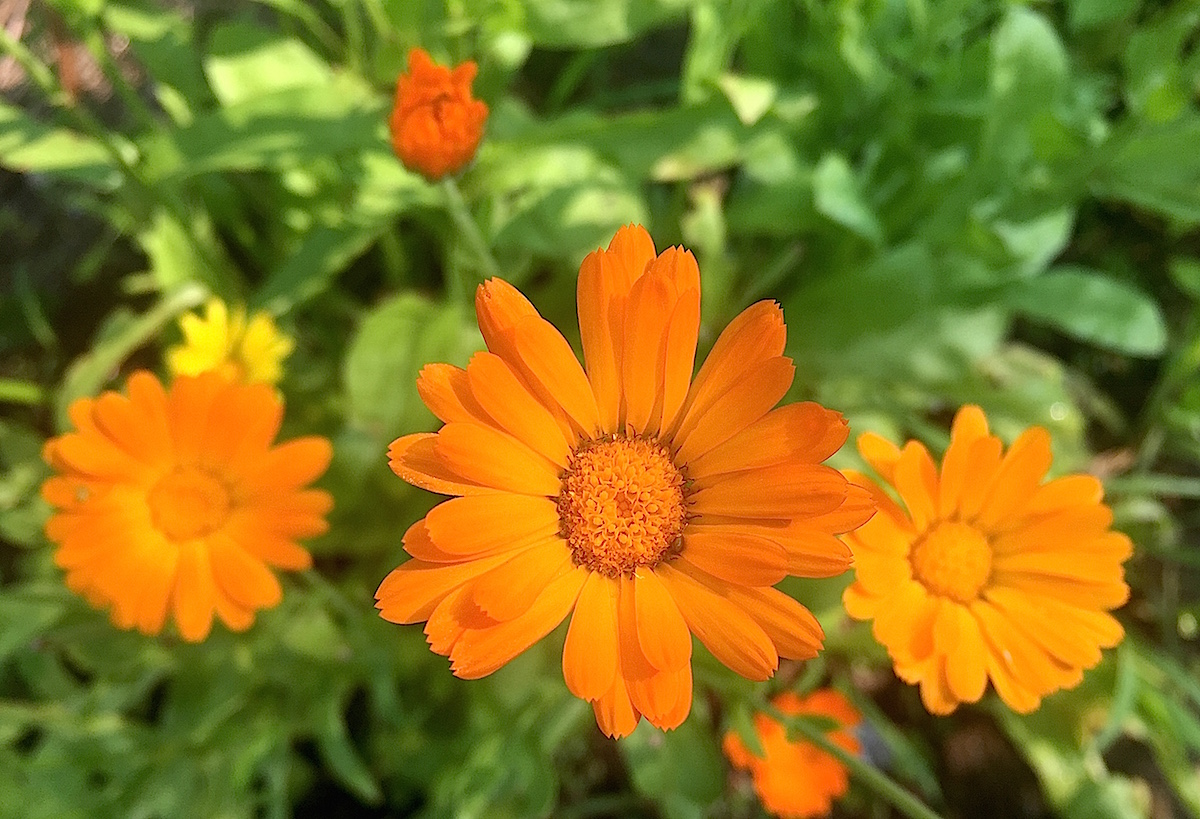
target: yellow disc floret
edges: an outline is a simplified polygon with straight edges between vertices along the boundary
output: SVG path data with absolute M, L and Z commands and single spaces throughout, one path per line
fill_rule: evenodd
M 639 438 L 612 437 L 589 442 L 577 449 L 571 457 L 558 498 L 558 508 L 562 529 L 576 564 L 609 576 L 628 575 L 643 566 L 652 566 L 679 551 L 681 534 L 686 520 L 685 478 L 673 462 L 669 452 L 659 443 Z
M 944 521 L 934 525 L 914 546 L 910 558 L 914 577 L 925 586 L 930 593 L 953 599 L 961 603 L 967 603 L 975 599 L 988 580 L 992 566 L 992 548 L 983 534 L 971 525 L 955 521 Z

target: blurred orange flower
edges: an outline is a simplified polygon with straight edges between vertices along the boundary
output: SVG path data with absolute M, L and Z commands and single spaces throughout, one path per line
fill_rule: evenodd
M 848 772 L 840 761 L 823 750 L 803 740 L 788 741 L 785 725 L 761 712 L 754 717 L 755 732 L 765 755 L 761 757 L 755 756 L 736 733 L 728 731 L 723 740 L 724 751 L 733 766 L 750 770 L 756 794 L 769 813 L 786 819 L 823 816 L 831 812 L 833 800 L 845 794 L 849 786 Z M 813 715 L 834 719 L 841 726 L 827 733 L 829 740 L 851 753 L 859 753 L 858 742 L 848 730 L 860 722 L 860 715 L 840 693 L 831 689 L 821 689 L 804 698 L 787 691 L 771 701 L 777 709 L 787 715 Z
M 451 70 L 434 63 L 428 53 L 418 47 L 409 52 L 409 72 L 399 76 L 390 123 L 394 151 L 406 167 L 432 181 L 459 170 L 472 159 L 480 142 L 488 112 L 487 104 L 471 97 L 471 84 L 478 70 L 474 61 L 465 61 Z
M 842 416 L 810 402 L 772 409 L 792 385 L 794 367 L 783 354 L 786 332 L 778 304 L 764 301 L 748 308 L 725 329 L 693 381 L 692 374 L 699 329 L 700 277 L 693 255 L 678 247 L 657 254 L 647 231 L 632 225 L 583 261 L 578 284 L 578 308 L 587 374 L 562 336 L 516 289 L 496 278 L 478 288 L 477 319 L 489 351 L 475 355 L 465 370 L 445 364 L 428 365 L 417 382 L 425 404 L 446 424 L 437 434 L 411 434 L 395 441 L 389 451 L 392 470 L 415 486 L 457 497 L 440 504 L 407 531 L 403 544 L 412 558 L 391 573 L 376 592 L 383 618 L 400 624 L 428 620 L 425 632 L 434 651 L 450 657 L 456 675 L 474 679 L 489 674 L 542 638 L 574 611 L 564 645 L 563 670 L 568 689 L 593 704 L 598 725 L 609 736 L 628 735 L 642 716 L 660 728 L 674 728 L 688 715 L 692 699 L 692 633 L 730 668 L 756 681 L 771 677 L 780 657 L 811 658 L 820 650 L 824 632 L 807 609 L 772 586 L 786 576 L 832 577 L 849 567 L 850 550 L 833 535 L 855 528 L 874 512 L 867 493 L 821 462 L 837 451 L 849 434 Z
M 1046 694 L 1075 685 L 1101 658 L 1101 648 L 1116 646 L 1124 630 L 1107 611 L 1122 605 L 1129 596 L 1122 565 L 1133 549 L 1128 536 L 1110 530 L 1112 513 L 1102 502 L 1102 485 L 1092 476 L 1072 475 L 1042 483 L 1051 463 L 1050 435 L 1040 426 L 1026 430 L 1003 456 L 1001 440 L 989 433 L 983 410 L 969 405 L 958 412 L 940 473 L 924 446 L 912 440 L 902 449 L 872 433 L 859 437 L 859 452 L 905 502 L 903 509 L 866 476 L 851 478 L 874 493 L 881 514 L 847 538 L 855 555 L 856 580 L 843 595 L 848 612 L 857 619 L 874 619 L 874 636 L 889 649 L 898 677 L 920 685 L 921 698 L 931 714 L 951 713 L 960 703 L 979 701 L 990 678 L 1003 702 L 1018 712 L 1032 712 Z
M 281 598 L 280 584 L 269 567 L 297 570 L 311 565 L 310 554 L 294 541 L 324 532 L 332 498 L 325 491 L 303 488 L 326 470 L 332 453 L 327 439 L 309 436 L 272 447 L 282 419 L 283 406 L 270 385 L 235 385 L 215 372 L 177 378 L 167 392 L 151 373 L 137 371 L 128 381 L 128 398 L 114 391 L 72 403 L 69 414 L 76 430 L 47 441 L 43 455 L 57 473 L 44 482 L 41 495 L 58 510 L 46 521 L 47 538 L 58 545 L 53 558 L 66 572 L 66 584 L 98 608 L 110 608 L 113 624 L 152 635 L 161 631 L 170 608 L 181 635 L 188 641 L 202 641 L 209 633 L 214 613 L 233 631 L 248 629 L 257 610 L 274 606 Z

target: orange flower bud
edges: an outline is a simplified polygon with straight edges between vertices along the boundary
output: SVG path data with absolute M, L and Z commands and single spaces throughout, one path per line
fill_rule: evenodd
M 466 61 L 451 69 L 435 64 L 424 49 L 414 48 L 409 52 L 409 71 L 399 76 L 390 124 L 393 148 L 405 166 L 432 181 L 459 170 L 472 159 L 480 142 L 488 112 L 487 104 L 471 97 L 471 84 L 477 72 L 474 61 Z

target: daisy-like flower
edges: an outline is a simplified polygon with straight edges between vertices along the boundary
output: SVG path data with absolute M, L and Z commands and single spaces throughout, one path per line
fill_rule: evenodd
M 968 405 L 957 413 L 940 474 L 925 447 L 912 440 L 902 449 L 872 433 L 859 437 L 859 450 L 871 466 L 900 495 L 903 508 L 864 475 L 851 478 L 873 492 L 881 513 L 847 538 L 855 555 L 856 580 L 843 595 L 847 610 L 855 619 L 874 619 L 873 634 L 889 651 L 900 679 L 919 685 L 923 703 L 932 714 L 944 714 L 981 698 L 990 679 L 1001 699 L 1017 712 L 1032 712 L 1046 694 L 1078 684 L 1083 671 L 1099 663 L 1102 648 L 1113 647 L 1123 638 L 1122 626 L 1107 612 L 1123 604 L 1129 595 L 1121 564 L 1132 554 L 1129 537 L 1111 530 L 1112 513 L 1102 502 L 1102 485 L 1092 476 L 1072 475 L 1043 482 L 1051 463 L 1050 435 L 1040 426 L 1026 430 L 1004 455 L 980 408 Z
M 398 78 L 390 126 L 393 147 L 401 162 L 409 169 L 433 181 L 458 171 L 474 158 L 488 114 L 487 104 L 472 97 L 471 85 L 477 72 L 474 61 L 466 61 L 451 69 L 435 64 L 429 54 L 420 48 L 413 48 L 408 57 L 409 71 Z
M 728 732 L 723 739 L 723 750 L 733 766 L 750 770 L 755 791 L 766 810 L 773 815 L 787 819 L 803 819 L 827 815 L 832 810 L 832 802 L 846 793 L 849 785 L 848 773 L 841 761 L 813 744 L 802 740 L 789 741 L 785 726 L 771 716 L 760 713 L 754 716 L 755 733 L 764 753 L 761 758 L 753 754 L 735 732 Z M 859 744 L 849 730 L 860 722 L 861 717 L 843 695 L 833 689 L 821 689 L 803 698 L 791 692 L 781 693 L 771 703 L 785 715 L 812 715 L 834 720 L 839 726 L 825 734 L 829 740 L 851 753 L 859 753 Z
M 403 545 L 413 558 L 388 575 L 376 594 L 383 618 L 399 623 L 423 621 L 432 650 L 450 657 L 456 675 L 474 679 L 491 673 L 554 629 L 573 610 L 563 655 L 564 680 L 574 694 L 593 703 L 598 724 L 608 736 L 627 736 L 643 716 L 659 728 L 677 727 L 690 711 L 692 633 L 725 665 L 753 680 L 771 677 L 780 657 L 813 658 L 824 636 L 810 611 L 772 586 L 787 575 L 836 576 L 849 566 L 850 552 L 834 535 L 857 527 L 874 512 L 868 494 L 823 463 L 848 437 L 843 417 L 810 402 L 772 409 L 789 389 L 795 368 L 783 352 L 786 332 L 778 304 L 762 301 L 743 312 L 722 333 L 693 382 L 692 376 L 699 324 L 700 279 L 694 257 L 678 247 L 656 255 L 651 238 L 641 226 L 629 226 L 583 262 L 578 283 L 578 307 L 587 374 L 562 336 L 513 287 L 495 278 L 479 288 L 476 299 L 478 322 L 489 351 L 477 354 L 465 369 L 437 363 L 423 369 L 417 385 L 426 405 L 446 424 L 438 433 L 406 435 L 389 448 L 392 469 L 411 484 L 455 498 L 438 505 L 406 532 Z
M 247 318 L 245 308 L 238 306 L 231 310 L 222 300 L 214 298 L 206 303 L 204 317 L 194 313 L 185 313 L 179 321 L 184 337 L 184 343 L 167 350 L 166 364 L 173 375 L 196 375 L 214 370 L 234 382 L 276 384 L 282 376 L 282 362 L 293 349 L 293 341 L 279 331 L 269 314 L 260 311 Z
M 128 398 L 114 391 L 72 403 L 69 415 L 76 430 L 47 441 L 43 455 L 57 473 L 45 481 L 41 495 L 58 510 L 46 521 L 46 537 L 57 545 L 53 560 L 66 571 L 66 585 L 98 608 L 109 608 L 114 625 L 152 635 L 161 632 L 169 609 L 184 640 L 201 641 L 209 634 L 214 613 L 233 631 L 248 629 L 257 610 L 274 606 L 281 598 L 280 584 L 269 567 L 297 570 L 309 567 L 312 557 L 295 539 L 323 533 L 332 500 L 325 491 L 303 488 L 326 470 L 332 453 L 328 440 L 314 435 L 273 446 L 282 418 L 283 406 L 271 386 L 236 384 L 212 372 L 196 377 L 179 376 L 167 392 L 150 372 L 136 372 L 127 383 Z

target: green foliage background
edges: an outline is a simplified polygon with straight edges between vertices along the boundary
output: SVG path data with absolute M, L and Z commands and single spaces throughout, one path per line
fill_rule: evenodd
M 718 740 L 772 690 L 830 682 L 850 693 L 867 717 L 871 762 L 944 816 L 1138 817 L 1200 814 L 1199 560 L 1200 556 L 1200 5 L 1195 2 L 927 0 L 255 0 L 162 4 L 146 0 L 46 0 L 0 37 L 0 56 L 25 77 L 0 95 L 0 538 L 0 817 L 560 816 L 749 817 L 762 815 L 743 778 L 730 777 Z M 798 375 L 791 399 L 813 398 L 847 414 L 854 430 L 923 439 L 940 452 L 954 408 L 979 402 L 1006 439 L 1034 422 L 1054 432 L 1057 472 L 1091 470 L 1105 479 L 1119 526 L 1135 538 L 1125 640 L 1077 690 L 1058 694 L 1025 719 L 990 701 L 938 721 L 925 714 L 863 625 L 848 622 L 838 602 L 847 578 L 783 585 L 819 614 L 830 636 L 826 653 L 761 687 L 744 682 L 698 650 L 696 703 L 689 721 L 668 735 L 646 727 L 617 744 L 598 735 L 589 708 L 566 693 L 559 668 L 560 634 L 482 682 L 461 682 L 425 647 L 420 628 L 384 624 L 370 608 L 374 587 L 402 557 L 400 534 L 435 501 L 390 474 L 383 453 L 395 436 L 435 425 L 415 394 L 415 373 L 426 361 L 464 362 L 481 344 L 470 306 L 473 285 L 496 268 L 575 341 L 574 288 L 579 261 L 628 221 L 646 224 L 660 248 L 680 242 L 697 253 L 704 283 L 702 347 L 741 309 L 765 296 L 783 303 Z M 120 632 L 64 589 L 43 536 L 41 441 L 64 428 L 65 406 L 159 360 L 180 315 L 213 294 L 271 311 L 297 342 L 282 389 L 289 400 L 285 436 L 318 431 L 334 440 L 336 461 L 322 483 L 337 499 L 330 533 L 312 543 L 317 569 L 285 580 L 285 600 L 244 635 L 216 631 L 203 645 Z M 485 143 L 457 187 L 428 184 L 393 158 L 384 125 L 396 76 L 414 44 L 443 61 L 478 60 L 476 92 L 492 106 Z M 891 816 L 880 786 L 862 779 L 836 810 L 845 817 Z M 72 43 L 95 69 L 91 86 L 67 87 L 50 43 Z

